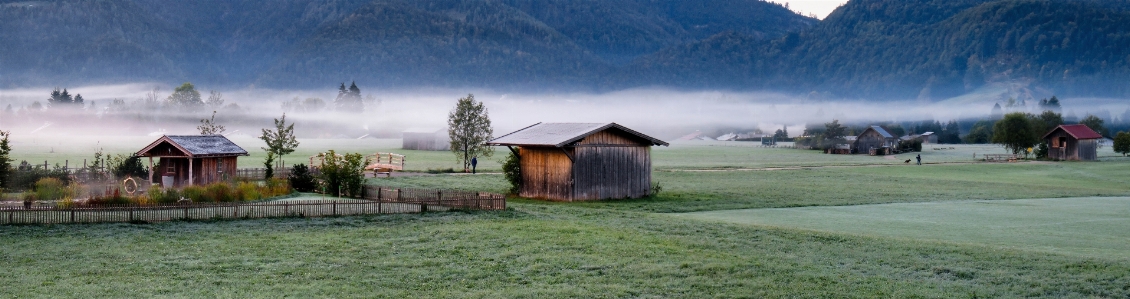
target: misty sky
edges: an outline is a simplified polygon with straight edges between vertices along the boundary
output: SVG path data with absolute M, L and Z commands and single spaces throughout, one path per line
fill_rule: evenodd
M 809 15 L 809 13 L 815 14 L 818 19 L 823 19 L 835 9 L 841 5 L 847 2 L 847 0 L 789 0 L 787 1 L 774 1 L 772 2 L 788 3 L 790 9 L 804 15 Z

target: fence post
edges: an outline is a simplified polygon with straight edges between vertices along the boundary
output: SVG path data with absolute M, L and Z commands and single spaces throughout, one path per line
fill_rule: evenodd
M 70 213 L 70 222 L 73 223 L 75 222 L 75 212 L 73 207 L 72 206 Z
M 289 203 L 287 202 L 285 203 L 284 204 L 284 216 L 289 216 Z
M 130 207 L 129 210 L 129 221 L 132 222 L 134 221 L 134 211 L 133 207 Z
M 336 200 L 332 202 L 332 215 L 336 216 Z
M 377 200 L 378 202 L 381 201 L 381 197 L 383 188 L 379 187 L 377 187 L 378 192 L 377 193 Z

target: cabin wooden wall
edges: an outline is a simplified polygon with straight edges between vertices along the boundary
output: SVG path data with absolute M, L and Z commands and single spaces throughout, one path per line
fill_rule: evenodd
M 868 153 L 870 149 L 877 148 L 881 148 L 887 145 L 887 139 L 874 130 L 869 129 L 859 136 L 854 144 L 856 153 Z
M 650 142 L 633 138 L 625 133 L 614 130 L 606 130 L 591 135 L 577 142 L 574 149 L 575 164 L 573 171 L 574 186 L 573 200 L 590 200 L 643 197 L 650 194 L 651 182 Z
M 519 195 L 523 197 L 568 201 L 572 199 L 572 163 L 561 148 L 551 147 L 521 147 L 519 151 L 522 182 Z
M 1062 130 L 1056 130 L 1045 139 L 1049 144 L 1048 158 L 1055 160 L 1080 160 L 1080 141 L 1074 138 L 1074 137 Z M 1061 144 L 1057 141 L 1061 138 L 1066 138 L 1066 143 Z
M 1076 159 L 1084 161 L 1093 161 L 1097 160 L 1097 153 L 1098 143 L 1099 139 L 1087 139 L 1077 141 L 1076 155 Z
M 574 167 L 574 187 L 573 200 L 588 200 L 630 198 L 637 198 L 649 195 L 651 186 L 651 172 L 650 147 L 646 146 L 578 146 L 575 150 L 576 163 Z
M 197 185 L 203 185 L 221 181 L 236 173 L 237 165 L 237 157 L 234 156 L 230 157 L 204 158 L 193 159 L 192 171 L 193 175 L 193 183 Z M 168 167 L 172 166 L 173 170 L 172 172 L 175 182 L 173 187 L 181 187 L 186 186 L 189 179 L 189 175 L 188 158 L 161 157 L 154 172 L 154 179 L 155 183 L 161 183 L 162 177 L 169 174 Z

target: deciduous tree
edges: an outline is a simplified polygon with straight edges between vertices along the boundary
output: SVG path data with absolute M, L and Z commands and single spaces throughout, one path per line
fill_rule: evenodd
M 196 90 L 194 85 L 189 82 L 186 82 L 175 89 L 173 94 L 170 95 L 167 99 L 168 104 L 173 106 L 188 107 L 198 107 L 204 105 L 204 103 L 199 92 Z
M 481 157 L 490 157 L 493 153 L 493 148 L 484 144 L 493 136 L 493 131 L 487 110 L 483 104 L 475 100 L 473 93 L 458 100 L 455 109 L 449 113 L 448 128 L 451 141 L 450 148 L 464 167 L 464 171 L 470 170 L 470 162 L 472 158 Z
M 1116 153 L 1120 153 L 1125 156 L 1130 153 L 1130 132 L 1124 132 L 1126 131 L 1117 133 L 1113 141 L 1113 149 Z
M 1038 135 L 1033 131 L 1033 127 L 1029 120 L 1034 118 L 1025 113 L 1017 112 L 1004 115 L 1003 119 L 997 121 L 993 128 L 992 142 L 1004 146 L 1014 154 L 1028 154 L 1028 149 L 1032 147 L 1038 143 Z
M 292 153 L 299 144 L 293 133 L 293 128 L 294 124 L 287 125 L 285 121 L 286 116 L 284 113 L 280 119 L 274 119 L 275 130 L 262 129 L 262 135 L 258 138 L 262 140 L 268 145 L 262 149 L 278 157 L 277 165 L 279 169 L 284 165 L 283 156 Z
M 221 134 L 226 131 L 225 126 L 217 124 L 215 121 L 215 116 L 217 112 L 213 111 L 211 118 L 207 119 L 200 119 L 201 125 L 197 127 L 201 135 L 216 135 Z
M 1094 115 L 1089 114 L 1078 123 L 1085 125 L 1094 131 L 1104 136 L 1109 136 L 1110 134 L 1104 126 L 1104 120 Z

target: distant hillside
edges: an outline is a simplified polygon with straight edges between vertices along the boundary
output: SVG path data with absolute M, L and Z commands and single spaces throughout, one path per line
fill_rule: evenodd
M 359 80 L 370 86 L 435 85 L 539 88 L 543 86 L 592 87 L 619 65 L 663 48 L 690 42 L 724 31 L 736 31 L 767 39 L 813 26 L 817 20 L 797 15 L 778 5 L 756 0 L 678 1 L 674 0 L 536 1 L 501 0 L 497 1 L 459 0 L 416 1 L 402 0 L 288 0 L 266 1 L 234 0 L 173 1 L 139 0 L 106 1 L 95 0 L 23 1 L 0 0 L 0 71 L 0 86 L 58 85 L 145 80 L 173 82 L 186 81 L 234 86 L 256 85 L 271 87 L 328 87 L 342 81 Z
M 670 48 L 639 60 L 619 76 L 625 80 L 635 79 L 637 84 L 657 84 L 693 87 L 705 84 L 747 88 L 767 88 L 798 92 L 828 92 L 842 96 L 920 98 L 944 98 L 967 92 L 993 82 L 1018 81 L 1029 82 L 1067 94 L 1090 95 L 1130 95 L 1130 38 L 1130 14 L 1119 3 L 1103 0 L 1065 1 L 887 0 L 853 0 L 836 11 L 814 28 L 767 41 L 735 33 L 724 33 L 695 43 Z M 644 79 L 631 74 L 648 74 Z

